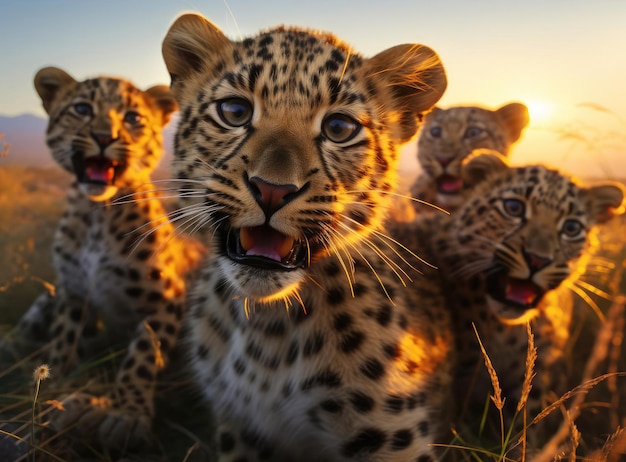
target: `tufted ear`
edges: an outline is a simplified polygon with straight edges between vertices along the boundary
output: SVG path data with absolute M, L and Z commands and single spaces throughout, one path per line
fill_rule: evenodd
M 523 103 L 511 103 L 506 105 L 505 105 L 496 110 L 497 115 L 507 128 L 508 132 L 508 139 L 509 143 L 514 143 L 519 139 L 523 130 L 528 124 L 530 120 L 528 109 Z
M 406 142 L 415 134 L 421 114 L 431 109 L 442 96 L 447 86 L 447 80 L 444 68 L 437 54 L 426 46 L 411 44 L 405 44 L 392 47 L 376 55 L 367 61 L 370 73 L 369 77 L 375 80 L 382 80 L 383 84 L 391 88 L 392 105 L 391 109 L 396 112 L 399 132 L 395 133 L 398 142 Z
M 63 70 L 55 67 L 46 67 L 39 70 L 35 76 L 34 81 L 35 88 L 41 99 L 45 110 L 49 114 L 53 102 L 60 89 L 67 86 L 77 84 L 76 80 Z
M 613 217 L 624 213 L 626 206 L 626 187 L 619 183 L 602 183 L 585 189 L 584 196 L 590 216 L 594 219 L 596 223 L 604 223 Z
M 488 149 L 475 149 L 469 156 L 464 159 L 462 169 L 462 178 L 464 183 L 468 186 L 474 186 L 482 182 L 491 175 L 508 169 L 509 168 L 505 157 L 496 151 Z
M 157 107 L 161 110 L 163 119 L 163 126 L 167 125 L 173 113 L 178 109 L 177 103 L 168 87 L 164 85 L 160 85 L 154 86 L 144 92 L 149 95 L 156 104 Z
M 223 54 L 226 47 L 232 46 L 230 40 L 223 34 L 219 28 L 202 16 L 197 14 L 186 14 L 177 18 L 168 31 L 162 45 L 162 52 L 165 63 L 172 80 L 172 88 L 175 93 L 179 84 L 184 85 L 184 81 L 206 69 L 210 65 L 216 65 L 217 57 Z

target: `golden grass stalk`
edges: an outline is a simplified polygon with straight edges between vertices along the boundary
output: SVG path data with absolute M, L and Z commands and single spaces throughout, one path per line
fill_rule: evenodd
M 35 434 L 35 423 L 36 411 L 37 403 L 39 395 L 41 382 L 46 379 L 50 377 L 50 367 L 46 364 L 41 364 L 34 370 L 33 374 L 33 378 L 36 384 L 32 408 L 31 425 L 31 442 L 34 448 Z M 32 455 L 33 462 L 37 461 L 36 460 L 36 450 L 33 448 Z
M 576 462 L 576 451 L 580 442 L 581 435 L 577 427 L 568 412 L 566 410 L 565 415 L 566 421 L 569 425 L 570 439 L 571 443 L 570 450 L 570 459 L 569 457 L 570 462 Z
M 534 368 L 537 357 L 537 350 L 534 343 L 534 336 L 531 330 L 530 323 L 527 323 L 527 333 L 528 343 L 525 367 L 525 374 L 520 399 L 517 406 L 517 412 L 519 412 L 526 406 L 529 394 L 532 388 L 532 381 L 535 376 Z
M 504 449 L 504 439 L 505 435 L 503 410 L 505 402 L 505 398 L 502 397 L 502 391 L 497 374 L 480 338 L 476 327 L 474 323 L 471 323 L 479 344 L 494 392 L 490 397 L 496 408 L 498 409 L 500 417 L 501 437 L 501 445 Z
M 527 323 L 527 352 L 525 366 L 525 374 L 520 398 L 517 405 L 516 412 L 519 414 L 523 409 L 523 424 L 521 440 L 522 448 L 522 457 L 521 461 L 524 462 L 526 457 L 527 437 L 527 410 L 526 405 L 528 401 L 528 397 L 532 388 L 532 381 L 536 374 L 534 369 L 537 357 L 537 350 L 534 341 L 534 335 L 531 330 L 530 323 Z

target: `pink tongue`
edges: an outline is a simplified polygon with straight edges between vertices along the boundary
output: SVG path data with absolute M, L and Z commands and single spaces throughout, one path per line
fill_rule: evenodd
M 293 245 L 294 239 L 284 235 L 268 226 L 260 226 L 251 228 L 242 228 L 240 231 L 240 240 L 241 244 L 244 249 L 247 256 L 262 256 L 280 262 L 289 252 Z
M 94 181 L 98 181 L 106 183 L 111 183 L 113 179 L 114 173 L 114 167 L 101 167 L 93 165 L 86 168 L 86 175 L 89 180 Z
M 529 305 L 533 303 L 537 295 L 537 288 L 533 282 L 515 279 L 508 279 L 505 290 L 505 295 L 507 300 L 513 301 L 522 305 Z
M 462 181 L 460 178 L 452 176 L 444 176 L 439 182 L 439 189 L 443 192 L 458 192 L 462 187 Z

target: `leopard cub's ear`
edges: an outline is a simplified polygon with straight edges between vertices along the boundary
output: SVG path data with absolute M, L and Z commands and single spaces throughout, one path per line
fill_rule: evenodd
M 172 114 L 179 108 L 168 86 L 162 85 L 157 85 L 146 90 L 145 93 L 150 96 L 153 102 L 160 111 L 162 115 L 162 122 L 164 127 L 168 123 Z
M 521 136 L 522 132 L 530 122 L 529 112 L 527 106 L 521 103 L 514 102 L 505 105 L 494 111 L 506 128 L 508 142 L 512 144 L 518 140 Z
M 415 133 L 419 125 L 419 119 L 423 118 L 423 113 L 427 112 L 439 101 L 447 86 L 447 79 L 444 67 L 438 55 L 427 46 L 415 44 L 403 44 L 387 49 L 367 60 L 368 79 L 385 93 L 388 89 L 389 100 L 383 102 L 392 114 L 392 118 L 396 123 L 393 129 L 393 136 L 400 142 L 407 142 Z
M 53 103 L 59 92 L 63 88 L 76 85 L 77 81 L 67 73 L 61 69 L 56 67 L 46 67 L 39 70 L 35 76 L 34 81 L 34 86 L 42 101 L 44 108 L 49 115 L 53 104 Z
M 489 177 L 493 175 L 509 168 L 506 158 L 497 151 L 489 149 L 475 149 L 469 156 L 464 159 L 461 173 L 463 181 L 467 186 L 474 186 L 484 181 Z
M 624 213 L 626 209 L 626 187 L 620 183 L 608 182 L 585 188 L 583 196 L 591 218 L 597 223 L 604 223 L 613 217 Z
M 209 70 L 219 62 L 221 57 L 228 55 L 226 52 L 233 43 L 226 37 L 218 27 L 199 14 L 186 14 L 181 16 L 172 24 L 165 37 L 162 46 L 162 52 L 166 66 L 172 80 L 172 88 L 175 93 L 178 87 L 184 87 L 184 82 L 193 76 Z

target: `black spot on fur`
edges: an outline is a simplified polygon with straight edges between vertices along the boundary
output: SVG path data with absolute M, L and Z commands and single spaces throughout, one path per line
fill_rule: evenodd
M 125 292 L 129 297 L 136 298 L 140 297 L 143 293 L 144 289 L 140 287 L 130 287 L 125 289 Z
M 246 369 L 246 367 L 244 362 L 241 358 L 237 358 L 233 364 L 233 368 L 236 374 L 240 376 L 244 374 Z
M 277 319 L 268 324 L 265 330 L 265 334 L 269 336 L 275 336 L 280 337 L 284 335 L 286 330 L 286 327 L 283 321 L 279 319 Z
M 338 400 L 332 399 L 328 399 L 320 403 L 320 407 L 325 411 L 329 412 L 330 413 L 336 413 L 340 412 L 343 408 L 343 404 Z
M 433 462 L 433 460 L 431 456 L 427 455 L 421 455 L 423 456 L 419 456 L 416 460 L 416 462 Z
M 404 400 L 402 397 L 395 395 L 390 395 L 385 401 L 385 411 L 393 413 L 397 413 L 403 410 L 404 404 Z
M 142 351 L 147 351 L 151 349 L 151 345 L 149 341 L 145 339 L 141 339 L 137 342 L 136 346 L 137 350 Z
M 301 389 L 304 391 L 308 390 L 316 386 L 321 386 L 331 388 L 335 388 L 341 385 L 341 378 L 335 371 L 326 370 L 319 373 L 304 380 L 301 385 Z
M 129 268 L 128 271 L 128 276 L 131 281 L 136 282 L 140 280 L 141 278 L 141 274 L 137 270 L 133 268 Z
M 140 366 L 136 369 L 137 376 L 142 379 L 151 381 L 155 380 L 153 375 L 144 365 Z
M 82 309 L 78 308 L 74 308 L 70 310 L 70 318 L 73 322 L 78 323 L 81 321 L 83 313 L 82 314 Z
M 385 327 L 390 323 L 392 314 L 392 310 L 390 306 L 388 305 L 383 305 L 379 310 L 376 316 L 376 320 L 381 326 Z
M 367 428 L 362 430 L 351 440 L 343 446 L 342 453 L 345 457 L 354 457 L 361 454 L 371 454 L 377 452 L 385 443 L 387 439 L 387 435 L 382 430 L 374 428 Z
M 375 358 L 368 358 L 360 367 L 360 371 L 368 378 L 374 380 L 379 380 L 384 376 L 385 372 L 385 368 L 383 364 L 379 360 Z
M 294 339 L 291 343 L 288 349 L 286 359 L 286 365 L 290 365 L 294 363 L 298 355 L 299 350 L 299 346 L 298 341 Z
M 304 346 L 303 351 L 303 357 L 309 357 L 316 354 L 320 352 L 324 345 L 324 339 L 323 335 L 319 333 L 315 333 L 310 337 L 307 340 Z
M 401 355 L 401 351 L 399 346 L 397 345 L 390 344 L 387 344 L 383 345 L 383 351 L 386 357 L 393 360 L 393 359 L 397 359 Z
M 421 436 L 427 436 L 429 433 L 429 422 L 427 421 L 422 421 L 418 423 L 417 428 Z
M 353 321 L 351 315 L 347 313 L 340 313 L 335 316 L 334 327 L 338 332 L 341 332 L 345 330 L 351 325 Z
M 333 277 L 339 274 L 340 268 L 335 262 L 330 262 L 325 268 L 326 273 L 329 277 Z
M 327 302 L 331 305 L 335 306 L 339 305 L 343 303 L 345 297 L 345 293 L 343 288 L 340 287 L 336 287 L 329 290 L 327 296 Z
M 350 401 L 355 410 L 360 413 L 366 413 L 370 411 L 374 408 L 375 403 L 374 399 L 367 395 L 361 392 L 353 392 L 350 397 Z
M 391 450 L 402 450 L 408 447 L 412 443 L 413 439 L 413 433 L 407 429 L 402 430 L 398 430 L 392 435 L 391 442 Z
M 358 331 L 351 331 L 342 338 L 340 348 L 344 353 L 348 353 L 352 352 L 356 350 L 360 347 L 364 340 L 365 336 L 362 332 Z

